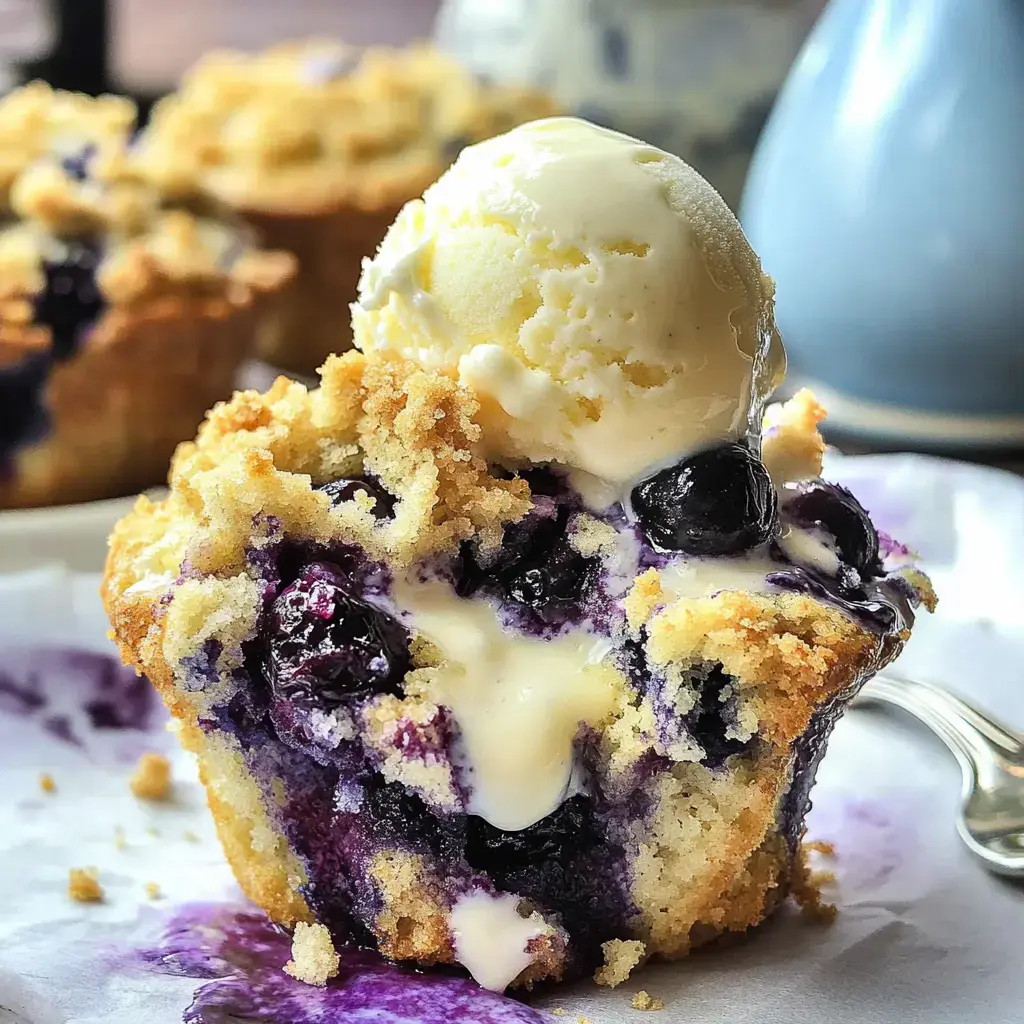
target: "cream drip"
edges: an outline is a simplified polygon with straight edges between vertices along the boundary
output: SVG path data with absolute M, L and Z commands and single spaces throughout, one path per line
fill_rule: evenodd
M 482 891 L 474 891 L 460 898 L 453 906 L 449 914 L 449 922 L 456 958 L 482 987 L 501 993 L 532 961 L 526 945 L 532 940 L 547 933 L 551 930 L 537 913 L 525 918 L 518 913 L 519 897 L 506 894 L 491 895 Z
M 468 809 L 500 829 L 516 830 L 528 827 L 558 808 L 568 794 L 574 770 L 574 741 L 581 724 L 597 724 L 613 710 L 618 676 L 604 661 L 611 649 L 611 641 L 582 628 L 546 640 L 506 630 L 491 605 L 482 599 L 459 599 L 444 581 L 395 582 L 394 598 L 408 625 L 437 648 L 444 661 L 434 674 L 431 698 L 450 709 L 460 732 L 462 769 L 471 794 Z

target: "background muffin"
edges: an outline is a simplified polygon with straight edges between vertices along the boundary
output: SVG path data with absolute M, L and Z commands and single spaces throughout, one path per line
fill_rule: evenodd
M 134 116 L 133 104 L 115 97 L 88 98 L 56 92 L 37 82 L 0 101 L 0 136 L 9 142 L 0 174 L 0 193 L 7 219 L 0 231 L 0 508 L 66 503 L 120 495 L 162 482 L 175 444 L 193 433 L 197 422 L 215 401 L 228 395 L 269 300 L 290 277 L 294 261 L 287 254 L 256 252 L 243 232 L 222 220 L 211 207 L 172 208 L 154 186 L 132 177 L 125 164 L 125 147 Z
M 550 101 L 538 92 L 488 85 L 430 47 L 358 49 L 324 41 L 276 47 L 256 56 L 231 53 L 211 53 L 186 75 L 179 91 L 158 104 L 137 149 L 136 167 L 165 192 L 182 195 L 205 188 L 240 212 L 258 231 L 265 245 L 294 252 L 300 265 L 276 332 L 263 334 L 260 353 L 273 364 L 309 374 L 330 354 L 350 347 L 348 303 L 354 300 L 362 257 L 372 254 L 400 207 L 438 177 L 464 146 L 553 111 Z

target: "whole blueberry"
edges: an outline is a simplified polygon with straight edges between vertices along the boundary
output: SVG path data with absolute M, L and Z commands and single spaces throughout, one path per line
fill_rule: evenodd
M 698 453 L 658 473 L 639 484 L 631 493 L 632 507 L 638 523 L 651 544 L 662 551 L 678 551 L 697 556 L 721 556 L 738 554 L 769 540 L 776 528 L 778 503 L 773 484 L 763 463 L 743 443 L 729 443 Z
M 857 570 L 863 576 L 875 576 L 881 574 L 882 568 L 879 556 L 879 538 L 867 512 L 850 492 L 841 486 L 817 480 L 801 485 L 796 494 L 786 500 L 784 507 L 784 516 L 797 525 L 824 530 L 834 538 L 838 555 L 843 562 Z
M 480 591 L 488 593 L 516 612 L 528 624 L 541 630 L 559 626 L 584 614 L 583 610 L 593 591 L 599 572 L 598 559 L 581 555 L 570 542 L 569 529 L 572 510 L 545 497 L 535 497 L 535 508 L 522 520 L 506 527 L 502 545 L 497 554 L 481 562 L 472 545 L 463 545 L 455 570 L 455 588 L 459 596 L 468 597 Z
M 408 635 L 402 626 L 388 614 L 353 593 L 350 580 L 337 566 L 322 561 L 305 565 L 294 582 L 282 591 L 271 608 L 268 645 L 264 665 L 265 676 L 277 696 L 327 708 L 334 707 L 349 697 L 396 691 L 409 666 Z
M 353 500 L 359 491 L 364 491 L 374 500 L 373 515 L 378 519 L 383 520 L 393 518 L 396 498 L 387 491 L 377 479 L 369 477 L 359 477 L 332 481 L 317 488 L 328 495 L 333 505 L 337 505 L 343 502 Z
M 65 359 L 71 355 L 79 343 L 85 330 L 92 326 L 106 306 L 97 286 L 96 271 L 101 256 L 97 244 L 87 241 L 74 241 L 67 244 L 60 258 L 43 260 L 45 287 L 35 299 L 34 322 L 49 327 L 52 335 L 53 355 L 58 359 Z

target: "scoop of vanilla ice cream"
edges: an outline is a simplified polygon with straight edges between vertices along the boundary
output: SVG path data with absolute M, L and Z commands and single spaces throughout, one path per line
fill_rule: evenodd
M 372 260 L 365 261 L 353 318 L 355 344 L 368 353 L 400 356 L 456 376 L 479 395 L 487 454 L 497 461 L 557 462 L 614 483 L 626 483 L 690 451 L 756 430 L 765 398 L 784 370 L 784 356 L 773 318 L 773 287 L 729 209 L 709 184 L 680 159 L 634 139 L 573 118 L 554 118 L 530 123 L 463 151 L 456 162 L 422 197 L 405 205 Z

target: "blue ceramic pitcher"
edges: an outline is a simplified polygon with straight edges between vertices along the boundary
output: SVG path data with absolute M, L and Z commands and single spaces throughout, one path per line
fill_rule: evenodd
M 794 378 L 818 388 L 841 429 L 888 440 L 981 444 L 1024 444 L 1024 3 L 1019 0 L 832 0 L 800 53 L 761 138 L 744 192 L 741 217 L 752 243 L 777 283 L 778 320 L 786 342 Z

